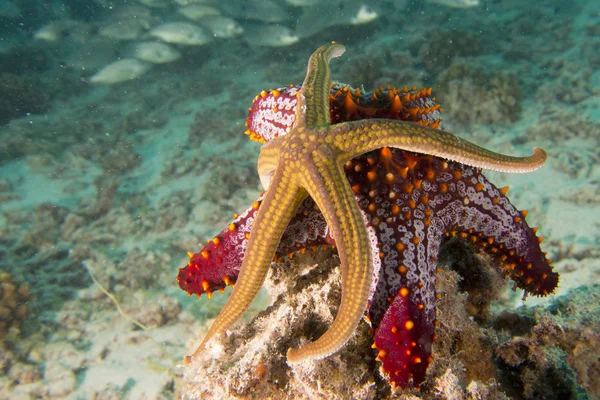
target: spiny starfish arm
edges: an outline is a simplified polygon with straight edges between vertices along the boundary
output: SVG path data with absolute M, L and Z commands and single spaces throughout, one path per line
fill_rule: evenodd
M 196 254 L 189 253 L 190 259 L 185 267 L 180 268 L 177 278 L 180 288 L 190 295 L 195 294 L 200 297 L 204 292 L 210 299 L 214 291 L 224 291 L 225 286 L 234 286 L 238 278 L 240 269 L 247 247 L 248 239 L 258 211 L 264 198 L 262 193 L 253 204 L 240 214 L 224 229 L 212 239 Z M 307 250 L 314 250 L 335 246 L 335 242 L 323 216 L 312 198 L 307 197 L 297 208 L 284 233 L 277 249 L 275 259 L 290 257 L 297 252 L 303 253 Z
M 244 258 L 236 284 L 230 297 L 202 342 L 191 357 L 196 358 L 204 349 L 207 343 L 213 336 L 224 331 L 238 319 L 249 306 L 262 286 L 280 240 L 298 205 L 306 198 L 307 194 L 305 190 L 299 187 L 282 171 L 275 174 L 273 178 L 273 184 L 267 193 L 256 215 L 256 219 L 250 234 Z
M 483 176 L 481 170 L 427 155 L 416 154 L 396 149 L 382 148 L 356 158 L 344 165 L 346 175 L 361 208 L 376 229 L 382 265 L 377 287 L 369 309 L 369 316 L 374 329 L 375 345 L 384 370 L 390 381 L 403 387 L 420 385 L 426 377 L 427 368 L 431 361 L 435 327 L 436 279 L 440 248 L 446 237 L 455 236 L 488 253 L 503 269 L 503 274 L 510 276 L 519 287 L 534 295 L 545 295 L 552 292 L 557 285 L 558 274 L 553 271 L 540 247 L 540 241 L 524 219 L 527 213 L 518 211 L 506 197 L 506 189 L 498 189 Z M 472 276 L 465 270 L 465 282 L 471 281 L 477 273 Z
M 260 154 L 258 160 L 257 168 L 260 180 L 264 190 L 268 190 L 272 178 L 279 163 L 280 153 L 280 146 L 281 138 L 276 138 L 266 143 L 261 148 Z
M 329 109 L 330 103 L 330 88 L 332 81 L 331 71 L 329 67 L 329 61 L 334 57 L 340 57 L 345 51 L 345 46 L 333 42 L 322 46 L 316 50 L 310 58 L 308 64 L 307 73 L 299 95 L 298 105 L 296 108 L 296 126 L 303 123 L 310 129 L 329 126 L 330 124 L 330 113 Z
M 391 147 L 435 156 L 474 167 L 502 172 L 517 173 L 524 173 L 533 171 L 541 167 L 545 163 L 547 156 L 545 151 L 536 147 L 532 155 L 527 157 L 514 157 L 493 152 L 462 139 L 450 133 L 408 122 L 387 120 L 362 120 L 339 124 L 332 127 L 329 139 L 339 152 L 338 161 L 346 162 L 362 154 L 378 148 Z
M 289 349 L 287 356 L 288 363 L 296 363 L 306 360 L 319 359 L 329 356 L 341 348 L 353 334 L 365 311 L 373 280 L 372 271 L 371 246 L 366 226 L 343 170 L 341 166 L 332 162 L 332 150 L 322 145 L 313 155 L 314 164 L 307 166 L 308 173 L 303 180 L 304 185 L 323 213 L 336 241 L 342 269 L 342 297 L 338 312 L 330 328 L 317 340 L 298 349 Z

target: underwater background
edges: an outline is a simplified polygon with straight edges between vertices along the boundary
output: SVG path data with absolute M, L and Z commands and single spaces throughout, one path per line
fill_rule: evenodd
M 177 271 L 188 263 L 187 251 L 195 252 L 256 199 L 262 189 L 255 166 L 261 146 L 244 135 L 248 109 L 259 92 L 303 82 L 309 56 L 321 45 L 335 40 L 346 45 L 346 54 L 331 63 L 333 79 L 370 92 L 386 85 L 431 88 L 442 108 L 443 127 L 460 137 L 500 153 L 525 156 L 537 145 L 549 153 L 545 167 L 528 174 L 485 173 L 497 187 L 510 186 L 508 195 L 517 208 L 528 210 L 527 220 L 545 240 L 542 245 L 560 276 L 559 288 L 551 296 L 526 298 L 507 281 L 478 332 L 493 331 L 494 339 L 483 340 L 490 354 L 489 372 L 478 375 L 471 372 L 482 365 L 476 358 L 457 359 L 454 370 L 432 372 L 429 390 L 392 393 L 381 376 L 355 390 L 355 375 L 324 377 L 328 384 L 339 384 L 346 392 L 279 385 L 281 398 L 581 398 L 600 399 L 600 1 L 447 0 L 324 0 L 96 0 L 82 1 L 0 0 L 0 399 L 65 399 L 278 398 L 256 382 L 234 384 L 215 372 L 195 384 L 224 388 L 202 395 L 182 366 L 183 357 L 194 350 L 231 292 L 197 299 L 178 288 Z M 265 293 L 253 305 L 254 312 L 266 308 L 270 301 Z M 258 367 L 254 373 L 270 383 L 269 373 Z

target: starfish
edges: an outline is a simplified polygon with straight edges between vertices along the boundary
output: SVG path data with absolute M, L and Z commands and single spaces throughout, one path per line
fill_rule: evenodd
M 524 218 L 505 198 L 505 190 L 497 189 L 480 174 L 479 168 L 508 172 L 528 172 L 543 166 L 546 153 L 537 147 L 530 157 L 512 157 L 495 153 L 460 139 L 452 134 L 425 125 L 437 127 L 440 121 L 428 122 L 439 106 L 433 105 L 417 112 L 402 105 L 420 99 L 423 105 L 429 93 L 402 92 L 404 97 L 389 91 L 391 111 L 403 112 L 406 118 L 417 117 L 418 123 L 365 117 L 388 118 L 375 109 L 360 108 L 346 92 L 343 102 L 346 115 L 334 115 L 329 107 L 338 94 L 332 95 L 329 61 L 345 52 L 343 45 L 332 43 L 318 49 L 310 58 L 306 77 L 300 89 L 265 91 L 255 101 L 286 117 L 275 122 L 256 110 L 251 117 L 274 129 L 252 136 L 263 143 L 258 163 L 258 172 L 266 193 L 198 254 L 192 254 L 188 267 L 181 269 L 178 278 L 181 287 L 191 292 L 211 294 L 213 290 L 236 283 L 230 298 L 201 344 L 187 362 L 199 355 L 212 337 L 230 327 L 248 307 L 261 287 L 274 256 L 318 245 L 336 244 L 342 271 L 342 298 L 338 313 L 329 330 L 317 340 L 287 354 L 289 364 L 323 358 L 337 352 L 349 339 L 367 309 L 375 328 L 375 345 L 390 380 L 402 386 L 421 383 L 430 360 L 435 316 L 435 263 L 443 235 L 458 235 L 484 247 L 506 265 L 504 271 L 528 292 L 542 296 L 554 290 L 558 278 L 541 252 L 535 232 L 525 223 Z M 223 266 L 210 269 L 206 265 Z M 340 123 L 331 123 L 338 116 Z

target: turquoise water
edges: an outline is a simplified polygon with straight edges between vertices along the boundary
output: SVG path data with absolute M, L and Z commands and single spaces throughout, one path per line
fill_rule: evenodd
M 178 268 L 187 265 L 187 251 L 195 252 L 255 200 L 262 189 L 255 166 L 261 146 L 244 135 L 247 112 L 258 92 L 303 83 L 308 57 L 322 44 L 335 41 L 345 44 L 347 53 L 331 62 L 333 78 L 369 92 L 386 85 L 430 88 L 442 108 L 443 127 L 456 135 L 497 152 L 524 156 L 536 146 L 546 149 L 549 158 L 544 168 L 529 174 L 485 173 L 497 187 L 510 186 L 509 197 L 517 208 L 530 210 L 526 220 L 546 239 L 542 244 L 561 280 L 554 295 L 522 301 L 523 291 L 510 292 L 511 283 L 492 307 L 494 314 L 524 306 L 555 311 L 557 297 L 576 295 L 596 299 L 600 277 L 600 3 L 592 1 L 545 1 L 483 0 L 476 4 L 458 1 L 351 1 L 213 1 L 209 0 L 67 1 L 0 0 L 0 263 L 2 287 L 0 302 L 0 398 L 145 399 L 195 397 L 192 380 L 181 363 L 195 348 L 231 293 L 189 298 L 177 285 Z M 599 322 L 584 312 L 573 321 L 556 323 L 568 332 L 554 343 L 538 343 L 539 347 L 561 353 L 548 366 L 572 378 L 571 397 L 600 398 L 597 355 L 600 351 Z M 515 398 L 563 398 L 565 391 L 553 388 L 551 374 L 534 375 L 548 384 L 547 392 L 528 391 L 526 382 L 517 389 L 497 362 L 499 392 Z M 381 376 L 371 392 L 355 393 L 354 398 L 388 398 L 390 394 Z M 224 398 L 263 398 L 262 389 L 237 389 Z M 314 398 L 314 392 L 293 392 L 291 383 L 278 397 Z M 459 390 L 466 399 L 471 375 L 460 376 Z M 263 293 L 252 311 L 264 310 L 269 300 Z M 522 364 L 538 362 L 533 356 L 512 369 L 515 374 L 525 374 Z M 434 386 L 412 394 L 431 398 Z M 584 339 L 570 333 L 588 328 Z M 215 374 L 209 382 L 226 385 Z

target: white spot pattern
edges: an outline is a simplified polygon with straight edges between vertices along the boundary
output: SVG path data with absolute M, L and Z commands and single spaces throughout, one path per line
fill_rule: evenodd
M 259 95 L 253 105 L 248 121 L 248 126 L 249 130 L 257 134 L 268 142 L 274 138 L 285 135 L 293 125 L 295 120 L 295 110 L 297 102 L 296 94 L 299 90 L 295 87 L 278 88 L 279 95 L 275 97 L 272 90 L 263 97 Z

